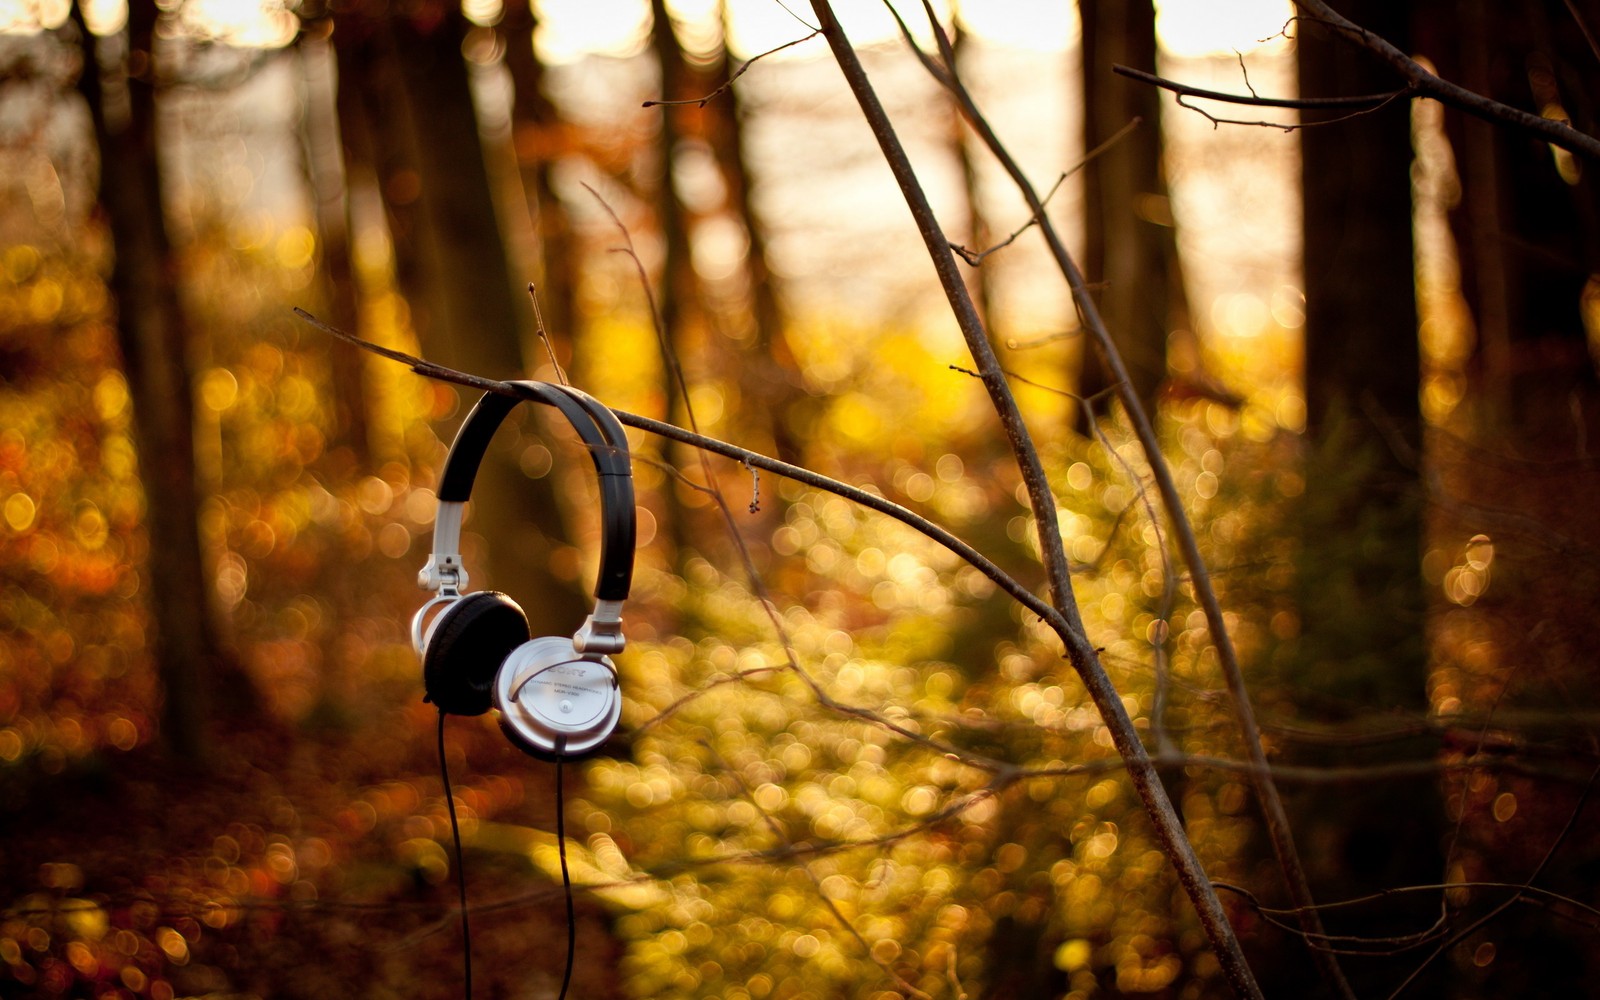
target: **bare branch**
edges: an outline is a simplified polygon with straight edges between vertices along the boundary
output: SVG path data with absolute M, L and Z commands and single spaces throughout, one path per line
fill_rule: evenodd
M 1241 95 L 1195 87 L 1142 70 L 1116 63 L 1111 69 L 1116 74 L 1150 84 L 1182 96 L 1195 97 L 1237 105 L 1300 110 L 1375 110 L 1398 97 L 1414 93 L 1414 88 L 1409 87 L 1394 91 L 1359 96 L 1311 98 L 1264 98 L 1257 95 L 1252 87 L 1250 96 Z
M 1583 36 L 1593 54 L 1600 60 L 1600 45 L 1591 29 L 1578 9 L 1574 0 L 1564 0 L 1567 9 Z
M 682 399 L 692 430 L 699 431 L 680 358 L 674 350 L 653 293 L 645 267 L 635 248 L 631 234 L 616 212 L 598 191 L 585 182 L 581 185 L 593 196 L 616 227 L 623 240 L 623 246 L 611 248 L 610 252 L 620 253 L 628 257 L 632 262 L 646 301 L 653 328 L 665 363 Z
M 750 514 L 759 513 L 761 509 L 760 492 L 760 481 L 759 470 L 745 462 L 746 468 L 751 476 L 751 497 L 747 509 Z
M 1288 132 L 1306 128 L 1333 124 L 1373 112 L 1393 101 L 1414 94 L 1411 88 L 1378 94 L 1349 97 L 1317 98 L 1263 98 L 1256 94 L 1245 75 L 1245 83 L 1251 90 L 1250 97 L 1194 87 L 1146 72 L 1121 65 L 1113 65 L 1113 72 L 1174 92 L 1179 106 L 1205 117 L 1214 127 L 1226 124 L 1272 128 Z M 1238 119 L 1222 117 L 1190 102 L 1191 97 L 1236 105 L 1308 110 L 1321 109 L 1354 109 L 1337 117 L 1309 122 L 1286 122 Z
M 1495 124 L 1507 125 L 1532 134 L 1551 144 L 1591 159 L 1600 160 L 1600 140 L 1576 129 L 1566 122 L 1542 117 L 1504 104 L 1440 78 L 1382 37 L 1346 19 L 1321 0 L 1294 0 L 1298 6 L 1341 33 L 1349 41 L 1378 55 L 1408 81 L 1414 93 L 1436 99 L 1445 104 Z
M 832 915 L 856 941 L 869 958 L 904 991 L 922 1000 L 934 1000 L 930 995 L 917 988 L 889 964 L 874 953 L 872 947 L 852 921 L 841 911 L 837 904 L 824 890 L 822 881 L 807 863 L 801 862 L 800 867 L 812 884 L 817 896 Z M 720 758 L 709 744 L 703 744 L 713 755 L 717 756 L 724 772 L 729 774 L 738 785 L 747 803 L 755 809 L 774 836 L 786 847 L 793 847 L 794 843 L 787 830 L 769 810 L 762 806 L 741 774 Z
M 1318 909 L 1327 910 L 1352 907 L 1386 900 L 1396 896 L 1422 892 L 1434 892 L 1472 888 L 1495 889 L 1510 889 L 1540 897 L 1569 906 L 1596 919 L 1595 923 L 1585 925 L 1600 931 L 1600 909 L 1565 894 L 1531 885 L 1490 881 L 1460 881 L 1457 882 L 1411 885 L 1385 889 L 1360 897 L 1320 904 Z M 1293 908 L 1276 908 L 1263 905 L 1246 889 L 1218 881 L 1216 887 L 1235 893 L 1248 900 L 1253 908 L 1264 915 L 1290 915 L 1297 911 Z
M 828 0 L 810 0 L 829 46 L 902 192 L 959 327 L 1011 447 L 1028 494 L 1051 593 L 1052 615 L 1045 617 L 1066 644 L 1069 660 L 1099 711 L 1154 828 L 1155 837 L 1196 910 L 1226 978 L 1239 996 L 1260 997 L 1261 993 L 1236 936 L 1129 717 L 1092 644 L 1084 636 L 1071 584 L 1054 498 L 1037 451 L 968 292 L 954 264 L 954 257 L 907 155 L 852 46 L 837 21 Z M 1046 232 L 1054 232 L 1036 195 L 1027 204 Z M 943 31 L 931 9 L 925 8 L 937 34 Z M 965 111 L 971 100 L 956 83 Z
M 1227 118 L 1215 115 L 1200 107 L 1189 102 L 1188 98 L 1180 95 L 1176 99 L 1176 103 L 1187 110 L 1193 111 L 1212 122 L 1214 127 L 1226 124 L 1279 129 L 1284 132 L 1292 132 L 1304 129 L 1335 124 L 1371 113 L 1369 110 L 1358 110 L 1333 118 L 1314 121 L 1286 122 Z M 1398 98 L 1407 92 L 1395 92 L 1394 97 Z
M 1259 96 L 1250 82 L 1248 72 L 1248 68 L 1242 52 L 1237 49 L 1234 49 L 1241 73 L 1241 75 L 1246 87 L 1250 92 L 1253 97 Z
M 570 385 L 569 380 L 556 355 L 552 339 L 545 324 L 535 285 L 529 281 L 527 288 L 534 313 L 538 338 L 545 347 L 551 364 L 557 376 L 559 382 L 563 385 Z
M 1041 205 L 1047 205 L 1064 181 L 1095 159 L 1109 150 L 1143 124 L 1143 118 L 1135 117 L 1115 133 L 1086 154 L 1074 165 L 1061 173 L 1041 200 Z M 1025 232 L 1037 224 L 1039 216 L 1035 215 L 1001 242 L 981 251 L 974 251 L 957 244 L 950 244 L 951 249 L 968 264 L 977 267 L 990 255 L 1011 245 Z
M 1439 945 L 1390 995 L 1391 1000 L 1405 992 L 1430 964 L 1453 946 L 1496 918 L 1507 909 L 1524 898 L 1528 893 L 1572 831 L 1584 810 L 1597 779 L 1600 779 L 1599 767 L 1591 775 L 1562 829 L 1523 884 L 1509 898 L 1498 905 L 1487 914 L 1457 931 Z
M 1008 338 L 1006 345 L 1010 350 L 1017 351 L 1030 350 L 1063 340 L 1073 339 L 1082 335 L 1081 327 L 1073 329 L 1044 334 L 1030 339 Z
M 1040 231 L 1061 273 L 1071 289 L 1082 322 L 1108 371 L 1146 456 L 1189 573 L 1191 584 L 1208 624 L 1228 688 L 1231 705 L 1253 769 L 1253 784 L 1286 886 L 1297 905 L 1308 906 L 1314 902 L 1282 802 L 1271 776 L 1241 667 L 1195 533 L 1187 517 L 1174 477 L 1160 450 L 1155 431 L 1079 269 L 1049 218 L 1025 173 L 991 127 L 958 77 L 951 75 L 948 82 L 966 120 L 998 160 L 1040 222 Z M 1354 996 L 1337 963 L 1326 956 L 1314 955 L 1325 978 L 1346 998 Z M 1253 993 L 1258 989 L 1241 955 L 1242 976 L 1237 979 L 1219 945 L 1219 956 L 1236 991 Z M 1322 932 L 1315 910 L 1304 915 L 1307 933 Z M 936 34 L 944 30 L 929 10 L 929 20 Z M 1186 885 L 1193 899 L 1194 887 Z
M 726 81 L 702 97 L 696 99 L 674 100 L 645 100 L 641 107 L 648 108 L 654 107 L 689 106 L 704 107 L 711 101 L 730 89 L 735 81 L 747 72 L 758 60 L 810 40 L 820 34 L 820 30 L 813 30 L 811 33 L 763 52 L 742 63 L 729 77 Z
M 892 518 L 916 530 L 979 570 L 988 580 L 1044 620 L 1060 619 L 1057 611 L 971 545 L 939 525 L 878 494 L 849 485 L 800 466 L 796 466 L 723 441 L 677 427 L 672 424 L 620 410 L 613 411 L 623 424 L 734 460 L 749 467 L 763 470 L 838 496 Z M 424 377 L 526 400 L 526 395 L 510 384 L 466 373 L 368 341 L 321 321 L 303 309 L 295 308 L 293 314 L 313 327 L 344 342 L 398 362 Z
M 1437 940 L 1446 933 L 1447 914 L 1442 912 L 1428 927 L 1408 934 L 1383 936 L 1312 934 L 1304 929 L 1304 909 L 1299 907 L 1287 908 L 1264 907 L 1255 895 L 1242 887 L 1219 882 L 1216 887 L 1239 895 L 1272 926 L 1303 938 L 1310 947 L 1325 954 L 1373 957 L 1399 955 L 1425 946 Z M 1299 927 L 1280 918 L 1284 914 L 1300 918 Z M 1316 909 L 1322 911 L 1350 902 L 1337 904 L 1319 904 Z M 1385 899 L 1388 893 L 1379 893 L 1367 899 Z

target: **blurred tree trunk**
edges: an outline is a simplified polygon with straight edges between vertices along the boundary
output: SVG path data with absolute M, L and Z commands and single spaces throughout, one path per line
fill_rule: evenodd
M 154 41 L 159 13 L 154 0 L 131 0 L 128 6 L 126 57 L 112 66 L 74 3 L 72 14 L 82 38 L 84 62 L 79 85 L 90 111 L 100 160 L 99 203 L 110 231 L 114 258 L 109 286 L 116 303 L 116 329 L 131 398 L 141 480 L 145 490 L 149 559 L 145 590 L 154 620 L 156 664 L 163 697 L 161 737 L 169 751 L 187 762 L 202 763 L 208 746 L 204 727 L 212 706 L 212 693 L 234 693 L 246 683 L 235 661 L 223 651 L 203 555 L 194 447 L 193 402 L 188 364 L 192 340 L 178 289 L 178 268 L 169 242 L 159 152 Z M 243 698 L 228 709 L 245 710 Z M 233 686 L 213 690 L 219 680 Z
M 341 17 L 332 21 L 337 26 L 332 48 L 335 67 L 334 104 L 339 150 L 343 165 L 344 199 L 351 236 L 359 225 L 381 224 L 388 234 L 388 260 L 351 258 L 358 303 L 382 296 L 391 288 L 406 302 L 407 312 L 400 320 L 420 329 L 428 322 L 432 312 L 422 292 L 428 287 L 421 256 L 417 198 L 418 176 L 413 166 L 415 141 L 403 115 L 390 115 L 381 128 L 373 127 L 374 116 L 382 115 L 383 79 L 372 36 L 376 30 L 375 21 Z M 407 461 L 402 427 L 386 409 L 375 409 L 369 434 L 374 466 L 393 460 Z M 306 0 L 301 9 L 301 19 L 311 22 L 313 0 Z
M 580 318 L 577 303 L 579 250 L 566 206 L 554 188 L 554 169 L 564 149 L 566 126 L 544 88 L 544 70 L 533 45 L 537 21 L 528 0 L 514 0 L 507 4 L 498 27 L 506 46 L 505 65 L 512 79 L 514 93 L 512 114 L 513 144 L 532 214 L 539 253 L 539 272 L 535 284 L 546 329 L 557 351 L 567 351 L 563 364 L 570 360 L 570 349 L 577 336 Z
M 708 135 L 728 192 L 728 207 L 747 235 L 747 249 L 742 262 L 750 305 L 754 352 L 741 367 L 744 402 L 754 421 L 766 421 L 777 457 L 792 464 L 803 461 L 803 450 L 793 423 L 803 415 L 793 412 L 806 398 L 804 379 L 788 341 L 786 319 L 777 284 L 769 263 L 767 231 L 754 202 L 754 176 L 748 160 L 745 122 L 748 111 L 738 83 L 707 105 Z M 727 48 L 727 3 L 722 4 L 723 43 L 713 78 L 725 81 L 736 70 Z
M 353 331 L 360 329 L 357 283 L 351 256 L 349 210 L 344 160 L 340 152 L 339 126 L 334 103 L 335 81 L 333 52 L 328 37 L 331 21 L 309 22 L 296 43 L 304 89 L 302 120 L 303 153 L 308 185 L 314 202 L 318 252 L 317 264 L 328 308 L 327 321 L 342 329 Z M 328 349 L 334 422 L 332 439 L 337 446 L 348 449 L 354 470 L 366 470 L 371 464 L 367 393 L 365 387 L 365 355 L 342 344 L 329 344 Z
M 1151 1 L 1080 0 L 1085 152 L 1096 148 L 1138 117 L 1141 124 L 1083 167 L 1086 247 L 1083 270 L 1089 281 L 1104 284 L 1097 298 L 1101 314 L 1126 365 L 1136 393 L 1153 416 L 1160 384 L 1165 379 L 1167 338 L 1175 323 L 1186 323 L 1186 308 L 1161 160 L 1160 90 L 1113 74 L 1113 63 L 1149 68 L 1156 64 L 1155 14 Z M 1088 351 L 1084 352 L 1078 392 L 1089 397 L 1107 388 L 1109 376 Z M 1097 412 L 1108 412 L 1108 400 L 1097 403 Z
M 1600 335 L 1594 311 L 1600 284 L 1600 163 L 1574 159 L 1535 139 L 1445 108 L 1440 117 L 1454 162 L 1458 190 L 1448 215 L 1470 329 L 1467 356 L 1441 359 L 1465 380 L 1465 395 L 1441 419 L 1430 464 L 1441 501 L 1430 513 L 1431 541 L 1441 554 L 1458 559 L 1468 538 L 1485 537 L 1494 553 L 1492 583 L 1466 601 L 1446 576 L 1444 591 L 1451 599 L 1435 616 L 1435 691 L 1460 697 L 1460 711 L 1490 717 L 1505 706 L 1546 709 L 1567 718 L 1594 711 L 1592 609 L 1600 606 L 1600 568 L 1589 554 L 1600 544 L 1600 520 L 1573 513 L 1592 509 L 1600 492 L 1593 450 L 1600 433 Z M 1600 3 L 1548 0 L 1516 5 L 1428 0 L 1419 47 L 1445 77 L 1513 107 L 1568 121 L 1590 135 L 1596 130 L 1599 59 L 1579 29 L 1600 30 Z M 1536 779 L 1500 778 L 1484 796 L 1475 775 L 1445 781 L 1446 794 L 1462 814 L 1451 860 L 1471 878 L 1484 871 L 1527 872 L 1548 844 L 1563 843 L 1540 875 L 1545 885 L 1580 884 L 1599 856 L 1592 819 L 1563 834 L 1574 807 L 1570 794 Z M 1495 921 L 1494 939 L 1501 961 L 1457 965 L 1459 995 L 1514 996 L 1527 990 L 1533 972 L 1542 996 L 1590 995 L 1600 962 L 1589 933 L 1538 913 L 1516 910 Z M 1506 798 L 1522 805 L 1511 818 L 1491 805 Z M 1552 546 L 1539 537 L 1569 540 Z
M 1397 102 L 1379 111 L 1335 124 L 1302 129 L 1305 313 L 1305 377 L 1308 431 L 1317 450 L 1340 449 L 1339 463 L 1359 457 L 1367 468 L 1357 480 L 1341 484 L 1307 482 L 1307 493 L 1338 484 L 1351 510 L 1337 522 L 1358 530 L 1357 515 L 1377 505 L 1396 515 L 1382 541 L 1386 551 L 1375 565 L 1363 566 L 1357 551 L 1376 547 L 1358 535 L 1338 541 L 1329 558 L 1344 550 L 1353 590 L 1339 596 L 1391 611 L 1383 628 L 1410 637 L 1403 647 L 1406 663 L 1420 659 L 1421 599 L 1417 452 L 1420 447 L 1419 360 L 1413 269 L 1409 108 Z M 1394 82 L 1377 59 L 1309 25 L 1300 47 L 1300 90 L 1308 96 L 1372 93 Z M 1347 678 L 1355 671 L 1382 689 L 1397 681 L 1392 644 L 1354 635 L 1327 651 Z M 1404 48 L 1409 37 L 1406 10 L 1374 1 L 1361 10 L 1372 29 Z M 1353 657 L 1378 658 L 1363 667 Z
M 1587 350 L 1583 312 L 1585 289 L 1600 271 L 1600 190 L 1595 167 L 1519 132 L 1451 111 L 1445 114 L 1446 131 L 1454 150 L 1461 197 L 1450 219 L 1458 249 L 1462 289 L 1478 334 L 1472 363 L 1482 396 L 1479 414 L 1489 426 L 1505 420 L 1567 430 L 1569 396 L 1580 387 L 1594 384 L 1594 362 Z M 1509 7 L 1480 0 L 1446 6 L 1432 0 L 1431 16 L 1419 20 L 1427 32 L 1424 49 L 1445 77 L 1510 106 L 1568 120 L 1591 135 L 1597 126 L 1596 57 L 1572 18 L 1584 17 L 1591 32 L 1600 28 L 1600 7 L 1592 2 L 1571 7 L 1549 0 Z
M 984 217 L 977 162 L 968 135 L 968 128 L 956 102 L 951 101 L 951 147 L 961 171 L 967 211 L 966 226 L 969 242 L 968 249 L 981 254 L 995 241 Z M 993 269 L 980 265 L 965 273 L 978 311 L 991 340 L 998 343 L 1002 340 L 1001 332 L 994 327 L 993 305 L 995 300 Z M 960 75 L 965 54 L 970 48 L 970 35 L 957 15 L 951 29 L 951 48 L 957 64 L 950 69 Z
M 401 11 L 386 21 L 398 88 L 413 133 L 424 253 L 437 301 L 438 314 L 423 333 L 432 349 L 445 351 L 444 363 L 488 377 L 504 378 L 522 374 L 526 365 L 522 334 L 527 316 L 525 296 L 510 275 L 481 142 L 467 67 L 461 53 L 466 23 L 456 7 L 443 1 Z M 373 123 L 385 127 L 385 118 Z
M 1156 65 L 1155 9 L 1150 0 L 1080 0 L 1085 154 L 1096 148 L 1138 119 L 1137 126 L 1083 166 L 1085 202 L 1085 273 L 1090 281 L 1105 283 L 1097 298 L 1101 314 L 1134 383 L 1133 389 L 1154 421 L 1158 395 L 1166 375 L 1168 332 L 1187 324 L 1187 306 L 1163 169 L 1159 90 L 1112 73 L 1114 64 L 1153 69 Z M 1088 399 L 1111 388 L 1109 374 L 1087 344 L 1082 351 L 1078 393 Z M 1168 766 L 1159 770 L 1170 798 L 1181 810 L 1185 792 L 1185 775 L 1182 767 Z M 1113 397 L 1108 393 L 1078 414 L 1085 433 L 1091 413 L 1103 416 L 1111 411 Z
M 681 372 L 686 346 L 687 321 L 696 300 L 697 282 L 693 265 L 689 231 L 689 212 L 675 187 L 673 173 L 675 159 L 684 135 L 680 115 L 702 113 L 696 109 L 668 106 L 660 110 L 656 147 L 654 184 L 656 216 L 664 249 L 656 300 L 661 330 L 663 392 L 668 420 L 677 424 L 685 418 L 683 395 L 675 372 Z M 670 101 L 688 99 L 694 79 L 663 0 L 651 0 L 652 21 L 651 42 L 661 78 L 661 98 Z M 687 554 L 683 504 L 675 481 L 663 493 L 667 506 L 661 526 L 676 553 Z
M 427 356 L 457 369 L 492 378 L 519 377 L 537 367 L 531 337 L 531 311 L 521 284 L 511 276 L 481 142 L 463 47 L 466 22 L 458 7 L 439 0 L 391 13 L 381 5 L 337 7 L 335 44 L 348 48 L 340 58 L 341 86 L 358 90 L 365 122 L 352 125 L 374 139 L 382 195 L 389 210 L 399 276 L 410 298 L 419 291 L 425 309 L 413 308 L 412 319 Z M 531 478 L 521 472 L 518 450 L 498 441 L 483 463 L 473 495 L 470 530 L 485 539 L 486 572 L 476 583 L 538 598 L 521 601 L 535 635 L 572 632 L 587 611 L 575 577 L 582 560 L 570 558 L 551 477 Z M 448 434 L 464 414 L 463 408 L 442 430 Z
M 1407 102 L 1395 102 L 1371 114 L 1302 130 L 1306 391 L 1309 441 L 1297 589 L 1301 634 L 1285 678 L 1302 715 L 1325 722 L 1347 721 L 1353 712 L 1426 711 L 1427 685 L 1422 549 L 1420 375 L 1413 263 L 1410 108 Z M 1288 803 L 1317 899 L 1340 899 L 1386 888 L 1440 880 L 1443 813 L 1434 777 L 1389 780 L 1357 788 L 1318 788 L 1297 793 Z M 1366 94 L 1393 88 L 1392 72 L 1375 57 L 1303 19 L 1298 36 L 1300 93 L 1307 96 Z M 1423 927 L 1439 903 L 1419 898 L 1359 911 L 1359 923 L 1340 910 L 1325 914 L 1328 932 L 1379 935 Z M 1341 5 L 1341 12 L 1408 51 L 1410 6 L 1364 0 Z M 1312 765 L 1369 764 L 1399 756 L 1427 756 L 1436 746 L 1399 742 L 1371 751 L 1301 746 L 1298 762 Z M 1411 957 L 1346 963 L 1353 987 L 1362 996 L 1416 963 Z
M 659 120 L 654 190 L 658 222 L 665 247 L 662 278 L 656 299 L 665 335 L 674 353 L 680 351 L 683 322 L 696 297 L 689 233 L 689 212 L 676 189 L 673 178 L 674 159 L 685 136 L 680 117 L 691 112 L 681 107 L 663 107 Z M 665 100 L 687 100 L 693 77 L 663 0 L 651 0 L 652 20 L 651 39 L 661 78 L 661 91 Z M 678 385 L 668 378 L 667 394 L 674 419 L 681 403 Z
M 420 334 L 434 322 L 433 300 L 436 296 L 424 258 L 424 226 L 421 216 L 417 139 L 408 114 L 398 112 L 405 107 L 398 65 L 387 42 L 382 7 L 357 5 L 340 7 L 335 18 L 334 48 L 338 80 L 335 103 L 348 187 L 357 176 L 370 175 L 380 198 L 392 248 L 394 276 L 399 291 L 407 298 L 412 322 Z

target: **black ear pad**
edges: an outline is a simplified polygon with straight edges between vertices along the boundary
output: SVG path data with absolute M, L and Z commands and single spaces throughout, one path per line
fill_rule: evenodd
M 500 666 L 511 652 L 531 638 L 523 610 L 506 595 L 492 591 L 480 591 L 465 596 L 442 611 L 430 630 L 423 659 L 424 684 L 428 700 L 447 713 L 468 716 L 485 714 L 491 706 L 491 691 Z

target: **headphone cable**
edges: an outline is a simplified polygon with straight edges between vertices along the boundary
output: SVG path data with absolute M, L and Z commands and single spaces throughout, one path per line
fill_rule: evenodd
M 459 894 L 463 948 L 464 988 L 466 1000 L 471 1000 L 473 990 L 470 933 L 466 880 L 459 824 L 449 777 L 444 738 L 446 712 L 441 708 L 439 715 L 438 738 L 438 750 L 444 791 L 450 820 L 457 860 L 457 879 Z
M 465 871 L 460 828 L 448 771 L 444 735 L 446 711 L 440 710 L 437 734 L 442 779 L 457 860 L 456 869 L 460 905 L 463 952 L 464 993 L 467 1000 L 472 998 L 472 973 L 470 928 Z M 556 764 L 556 833 L 565 900 L 567 929 L 567 950 L 563 980 L 558 1000 L 566 1000 L 574 969 L 576 945 L 575 901 L 565 846 L 563 767 L 558 757 Z
M 563 766 L 559 756 L 555 763 L 556 773 L 555 805 L 556 811 L 556 832 L 565 899 L 568 937 L 566 963 L 563 981 L 558 1000 L 565 1000 L 573 973 L 576 943 L 576 931 L 574 897 L 565 848 L 564 815 Z

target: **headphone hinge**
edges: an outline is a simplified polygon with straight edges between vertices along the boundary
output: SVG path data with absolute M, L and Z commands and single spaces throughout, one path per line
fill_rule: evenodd
M 599 600 L 594 612 L 573 637 L 572 643 L 575 651 L 581 654 L 598 654 L 607 655 L 621 652 L 625 646 L 620 613 L 623 602 L 611 600 Z
M 442 596 L 459 596 L 468 584 L 468 576 L 460 555 L 455 553 L 440 554 L 431 554 L 428 561 L 418 574 L 418 586 L 423 589 L 436 591 Z

